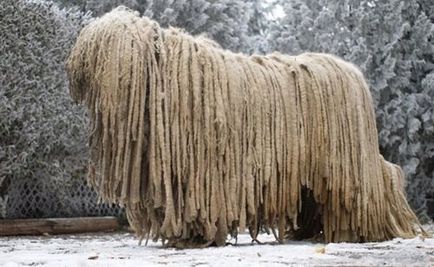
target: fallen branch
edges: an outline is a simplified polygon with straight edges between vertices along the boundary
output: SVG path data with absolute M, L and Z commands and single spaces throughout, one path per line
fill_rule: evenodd
M 112 231 L 119 229 L 119 224 L 117 218 L 113 217 L 80 217 L 78 218 L 57 218 L 35 219 L 10 219 L 0 220 L 0 236 L 31 235 L 46 235 L 67 234 L 93 232 Z

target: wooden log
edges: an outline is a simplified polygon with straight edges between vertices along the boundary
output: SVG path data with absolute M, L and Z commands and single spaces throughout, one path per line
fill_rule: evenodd
M 80 217 L 76 218 L 58 218 L 36 219 L 6 219 L 0 220 L 0 236 L 31 235 L 46 235 L 67 234 L 91 232 L 114 231 L 119 229 L 119 224 L 116 217 Z

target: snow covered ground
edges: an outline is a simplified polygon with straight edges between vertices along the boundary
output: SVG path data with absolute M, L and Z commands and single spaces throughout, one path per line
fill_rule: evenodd
M 33 237 L 6 237 L 0 238 L 0 266 L 51 266 L 55 267 L 66 266 L 205 266 L 322 266 L 434 266 L 434 238 L 395 239 L 387 242 L 358 244 L 340 243 L 326 244 L 306 242 L 292 242 L 282 245 L 267 244 L 267 245 L 252 244 L 249 235 L 243 234 L 238 237 L 238 246 L 228 246 L 221 248 L 191 249 L 181 250 L 162 248 L 160 243 L 149 242 L 148 246 L 139 246 L 136 238 L 131 233 L 120 232 L 112 233 Z M 265 242 L 273 242 L 274 237 L 263 234 L 258 239 Z M 434 229 L 432 224 L 427 230 L 432 233 Z

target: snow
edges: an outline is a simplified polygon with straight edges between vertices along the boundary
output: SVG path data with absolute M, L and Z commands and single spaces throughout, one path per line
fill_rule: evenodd
M 10 267 L 21 266 L 51 266 L 55 267 L 66 266 L 175 266 L 290 266 L 355 266 L 434 266 L 434 238 L 395 239 L 390 241 L 375 243 L 356 244 L 346 243 L 334 243 L 328 244 L 292 241 L 282 245 L 276 244 L 274 237 L 264 234 L 257 239 L 268 244 L 251 243 L 251 237 L 247 234 L 239 235 L 237 246 L 230 245 L 220 248 L 190 249 L 180 250 L 169 248 L 163 248 L 160 243 L 149 242 L 148 246 L 138 245 L 138 241 L 132 234 L 124 232 L 111 233 L 52 236 L 22 237 L 0 237 L 0 266 Z M 236 240 L 230 240 L 233 244 Z

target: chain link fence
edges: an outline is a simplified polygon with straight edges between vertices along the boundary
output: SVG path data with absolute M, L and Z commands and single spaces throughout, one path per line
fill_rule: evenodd
M 20 218 L 43 218 L 97 216 L 109 216 L 124 217 L 124 210 L 118 206 L 109 204 L 99 203 L 97 193 L 87 185 L 85 179 L 75 179 L 66 182 L 61 180 L 26 178 L 9 181 L 7 188 L 7 192 L 0 193 L 0 217 L 13 219 Z

